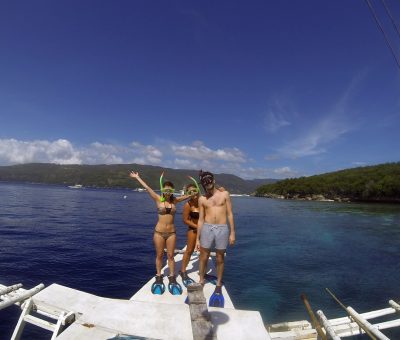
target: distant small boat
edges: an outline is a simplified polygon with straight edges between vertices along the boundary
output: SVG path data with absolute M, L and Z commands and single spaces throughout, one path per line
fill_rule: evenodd
M 132 191 L 137 192 L 143 192 L 148 191 L 146 189 L 142 188 L 136 188 Z
M 75 189 L 79 189 L 83 188 L 83 185 L 77 184 L 75 185 L 68 186 L 68 188 Z

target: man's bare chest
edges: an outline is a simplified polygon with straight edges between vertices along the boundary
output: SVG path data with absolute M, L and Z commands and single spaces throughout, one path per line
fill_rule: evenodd
M 208 208 L 221 207 L 225 205 L 225 200 L 221 197 L 215 197 L 213 196 L 209 198 L 205 201 L 205 207 Z

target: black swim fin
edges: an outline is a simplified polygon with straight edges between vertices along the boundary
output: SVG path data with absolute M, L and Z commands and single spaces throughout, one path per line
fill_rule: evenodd
M 222 293 L 222 287 L 218 286 L 216 286 L 216 288 L 214 292 L 211 296 L 209 300 L 209 306 L 212 307 L 218 307 L 223 308 L 224 306 L 224 297 Z
M 204 275 L 204 279 L 208 282 L 214 285 L 217 285 L 217 276 L 211 274 L 207 274 L 207 273 Z M 223 280 L 222 283 L 223 285 Z
M 187 273 L 188 272 L 179 272 L 180 275 L 182 279 L 182 281 L 185 287 L 186 287 L 191 284 L 194 283 L 194 280 L 189 277 Z
M 165 291 L 165 286 L 163 282 L 163 275 L 158 276 L 157 274 L 156 277 L 155 281 L 152 285 L 151 288 L 151 292 L 154 294 L 158 295 L 162 295 Z
M 180 284 L 178 283 L 177 282 L 175 276 L 170 276 L 168 277 L 169 281 L 168 288 L 169 292 L 173 295 L 181 295 L 182 293 L 182 288 Z

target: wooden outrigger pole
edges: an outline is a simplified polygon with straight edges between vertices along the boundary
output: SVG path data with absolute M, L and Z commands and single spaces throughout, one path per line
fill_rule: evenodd
M 321 337 L 322 340 L 327 340 L 327 339 L 326 335 L 322 329 L 320 324 L 315 315 L 309 303 L 305 294 L 301 294 L 301 299 L 302 299 L 308 313 L 310 317 L 312 324 L 320 337 Z
M 351 319 L 353 319 L 358 325 L 371 339 L 376 340 L 378 339 L 383 340 L 391 340 L 387 337 L 375 327 L 371 324 L 353 309 L 354 308 L 344 306 L 334 294 L 327 288 L 325 289 L 339 305 L 344 309 Z

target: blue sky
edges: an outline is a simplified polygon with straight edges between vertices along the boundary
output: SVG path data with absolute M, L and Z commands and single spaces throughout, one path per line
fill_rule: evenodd
M 364 0 L 202 1 L 99 1 L 36 1 L 4 2 L 0 3 L 0 165 L 34 162 L 51 162 L 63 164 L 96 164 L 137 163 L 189 169 L 205 169 L 218 173 L 232 173 L 244 178 L 283 178 L 317 174 L 357 166 L 399 161 L 400 91 L 400 71 Z M 371 1 L 399 57 L 400 41 L 379 0 Z M 400 2 L 393 0 L 385 0 L 399 26 L 400 24 Z

